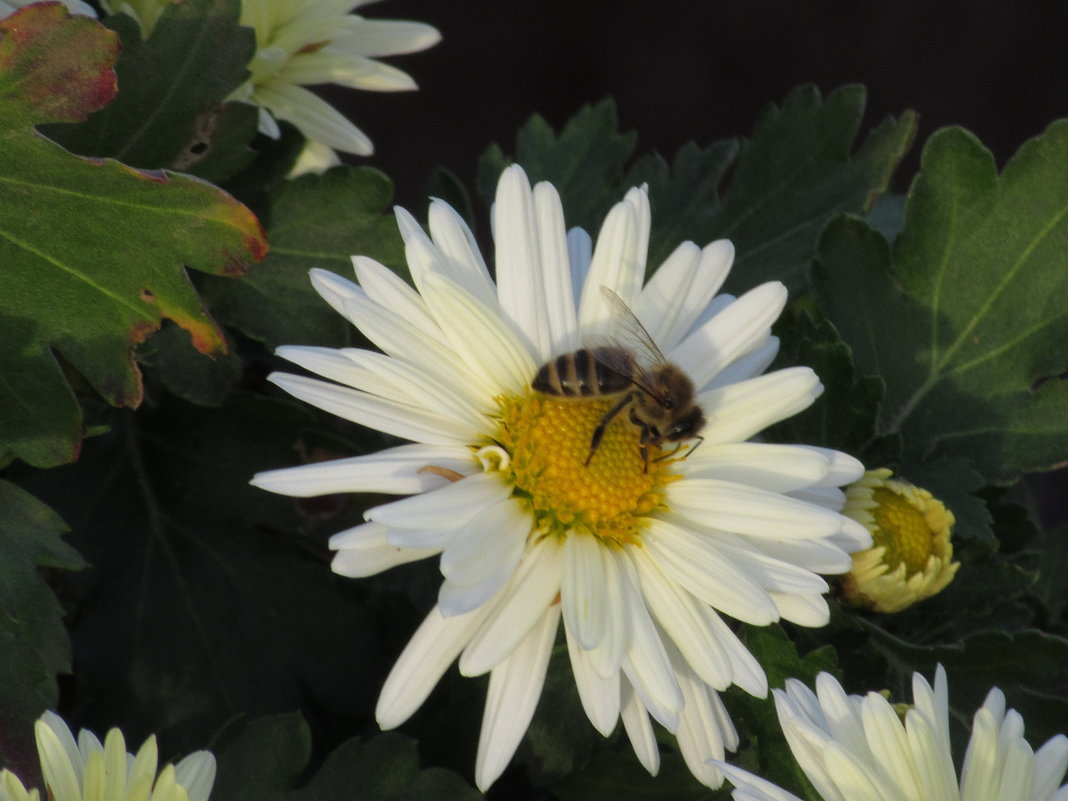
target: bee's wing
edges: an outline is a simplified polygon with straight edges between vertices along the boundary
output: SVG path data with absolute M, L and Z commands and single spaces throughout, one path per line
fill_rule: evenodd
M 620 330 L 620 341 L 639 355 L 639 364 L 659 365 L 668 361 L 651 336 L 626 303 L 613 290 L 601 284 L 600 289 L 612 313 L 612 321 Z

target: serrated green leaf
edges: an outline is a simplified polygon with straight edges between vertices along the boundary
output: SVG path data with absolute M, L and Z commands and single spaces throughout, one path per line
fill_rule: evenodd
M 248 164 L 254 154 L 246 145 L 256 133 L 256 110 L 249 105 L 221 106 L 224 99 L 249 76 L 247 67 L 255 51 L 254 31 L 239 26 L 240 0 L 187 0 L 166 5 L 148 40 L 141 40 L 140 25 L 125 12 L 109 16 L 103 23 L 121 36 L 122 54 L 116 68 L 120 90 L 117 100 L 78 125 L 50 126 L 43 132 L 78 155 L 111 157 L 138 168 L 166 168 L 222 180 Z M 213 155 L 217 156 L 204 173 L 196 167 Z M 226 147 L 223 167 L 215 146 Z
M 817 320 L 806 310 L 795 318 L 781 318 L 775 329 L 783 344 L 775 366 L 804 365 L 812 368 L 820 378 L 825 392 L 806 410 L 772 427 L 766 434 L 770 441 L 809 444 L 832 448 L 864 457 L 875 436 L 875 422 L 883 393 L 882 382 L 876 378 L 855 376 L 851 352 L 830 323 L 821 317 Z
M 72 632 L 77 670 L 74 689 L 83 715 L 121 721 L 129 735 L 155 733 L 177 751 L 202 747 L 233 715 L 265 715 L 294 709 L 303 703 L 368 720 L 385 671 L 383 636 L 389 620 L 376 614 L 366 595 L 374 582 L 352 582 L 330 573 L 326 535 L 361 522 L 360 512 L 340 496 L 300 501 L 266 493 L 247 484 L 258 468 L 352 454 L 353 446 L 330 432 L 330 423 L 293 403 L 255 399 L 236 392 L 221 408 L 195 407 L 168 396 L 137 414 L 116 412 L 112 432 L 88 441 L 77 463 L 29 477 L 26 484 L 72 522 L 72 540 L 92 567 L 69 582 L 77 603 Z
M 890 176 L 912 142 L 917 123 L 914 112 L 905 111 L 899 119 L 888 118 L 874 129 L 857 151 L 851 154 L 863 116 L 867 96 L 863 86 L 844 86 L 831 93 L 824 102 L 815 87 L 803 86 L 790 93 L 780 108 L 771 106 L 763 113 L 749 142 L 744 146 L 722 207 L 711 223 L 712 238 L 730 238 L 735 244 L 738 254 L 726 287 L 735 294 L 768 280 L 778 280 L 797 288 L 809 263 L 819 231 L 837 213 L 866 210 L 886 186 Z
M 1068 572 L 1068 525 L 1064 525 L 1044 534 L 1045 545 L 1036 589 L 1039 597 L 1046 606 L 1051 620 L 1060 624 L 1062 631 L 1065 624 L 1065 613 L 1068 608 L 1068 583 L 1064 580 Z
M 226 351 L 209 355 L 198 352 L 191 344 L 187 335 L 177 326 L 164 323 L 160 330 L 151 336 L 138 350 L 138 362 L 148 369 L 150 378 L 155 377 L 171 392 L 183 399 L 201 405 L 220 406 L 242 376 L 242 361 L 233 348 L 233 343 L 229 341 Z
M 282 796 L 283 801 L 351 801 L 354 797 L 364 801 L 422 801 L 433 798 L 437 801 L 475 801 L 483 797 L 453 772 L 440 768 L 420 768 L 416 742 L 395 733 L 387 733 L 363 743 L 356 739 L 347 741 L 332 753 L 309 783 L 299 790 Z
M 248 801 L 253 798 L 262 801 L 278 798 L 294 785 L 307 765 L 311 752 L 311 732 L 299 712 L 264 717 L 230 729 L 225 733 L 221 742 L 213 744 L 212 749 L 217 758 L 218 771 L 211 795 L 212 801 Z
M 884 433 L 902 433 L 907 465 L 942 454 L 966 457 L 991 481 L 1011 481 L 1024 471 L 1048 469 L 1068 456 L 1068 387 L 1055 377 L 1068 370 L 1063 344 L 1068 338 L 1068 185 L 1060 178 L 1068 168 L 1068 121 L 1055 123 L 1043 135 L 1025 144 L 998 177 L 992 156 L 973 136 L 957 128 L 934 133 L 924 150 L 921 172 L 910 191 L 904 228 L 890 251 L 882 237 L 857 220 L 841 220 L 830 226 L 821 240 L 815 277 L 820 305 L 850 344 L 864 373 L 883 376 L 888 388 L 879 426 Z
M 169 317 L 189 332 L 196 347 L 206 353 L 224 347 L 221 332 L 208 316 L 182 267 L 223 274 L 237 274 L 267 249 L 259 223 L 247 209 L 211 185 L 183 176 L 135 171 L 117 162 L 80 159 L 33 132 L 33 125 L 49 120 L 74 120 L 107 103 L 114 91 L 115 36 L 87 17 L 70 17 L 61 5 L 30 6 L 0 22 L 0 180 L 0 263 L 5 266 L 0 278 L 0 340 L 19 342 L 20 352 L 5 359 L 14 371 L 0 383 L 0 433 L 8 438 L 2 445 L 37 467 L 69 461 L 77 453 L 80 419 L 60 381 L 50 349 L 59 353 L 110 404 L 136 406 L 141 399 L 141 380 L 132 356 L 133 347 Z M 36 409 L 26 409 L 30 396 Z M 48 395 L 28 395 L 45 389 Z
M 911 143 L 917 122 L 912 111 L 884 121 L 853 151 L 865 107 L 865 90 L 858 86 L 841 87 L 824 100 L 813 86 L 793 90 L 780 107 L 770 106 L 762 116 L 750 142 L 720 141 L 703 148 L 690 143 L 679 150 L 671 164 L 655 154 L 641 158 L 627 171 L 626 166 L 635 148 L 634 134 L 619 134 L 614 105 L 609 101 L 581 109 L 556 136 L 544 120 L 535 116 L 518 133 L 515 158 L 533 181 L 550 180 L 560 192 L 568 225 L 578 225 L 595 234 L 608 210 L 632 184 L 648 183 L 653 214 L 648 263 L 653 270 L 684 239 L 703 245 L 717 238 L 731 238 L 738 252 L 726 289 L 737 293 L 768 280 L 782 280 L 793 289 L 800 285 L 821 227 L 833 216 L 844 211 L 861 212 L 886 188 L 890 175 Z M 481 196 L 491 203 L 498 175 L 510 161 L 496 144 L 481 158 L 478 183 Z M 721 186 L 729 173 L 729 186 Z
M 480 158 L 477 183 L 480 194 L 488 206 L 493 202 L 500 173 L 513 161 L 524 168 L 532 184 L 544 180 L 551 181 L 560 195 L 568 226 L 578 225 L 591 232 L 598 230 L 608 209 L 621 198 L 619 188 L 626 164 L 634 152 L 638 137 L 633 132 L 619 133 L 615 104 L 610 100 L 604 100 L 594 105 L 583 106 L 564 126 L 558 136 L 541 116 L 535 115 L 518 131 L 514 159 L 507 158 L 498 145 L 494 145 Z
M 85 566 L 81 556 L 60 538 L 68 528 L 54 511 L 18 487 L 6 481 L 0 481 L 0 763 L 23 771 L 33 763 L 33 722 L 45 709 L 55 706 L 58 698 L 57 673 L 71 671 L 70 642 L 63 621 L 63 611 L 58 600 L 40 574 L 40 568 L 78 570 Z
M 265 218 L 272 251 L 253 273 L 237 281 L 204 280 L 203 291 L 218 319 L 272 348 L 285 344 L 305 344 L 340 347 L 349 343 L 352 326 L 322 301 L 311 285 L 307 274 L 312 267 L 327 268 L 352 279 L 351 255 L 371 256 L 407 277 L 402 243 L 394 218 L 387 213 L 393 194 L 392 184 L 385 175 L 371 168 L 336 167 L 320 175 L 305 175 L 282 184 L 273 194 Z

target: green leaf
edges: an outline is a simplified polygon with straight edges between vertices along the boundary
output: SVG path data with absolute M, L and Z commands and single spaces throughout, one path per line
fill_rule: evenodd
M 239 27 L 240 0 L 187 0 L 166 5 L 148 40 L 142 41 L 139 24 L 124 12 L 108 17 L 104 23 L 122 37 L 122 55 L 116 67 L 120 91 L 117 100 L 76 126 L 50 126 L 44 133 L 79 155 L 115 158 L 131 166 L 192 172 L 218 180 L 228 177 L 250 162 L 254 154 L 246 145 L 256 133 L 256 109 L 245 104 L 222 104 L 223 100 L 248 77 L 247 65 L 255 52 L 255 37 L 252 29 Z M 203 160 L 210 169 L 205 172 L 197 168 Z M 224 158 L 219 159 L 218 146 L 224 148 Z
M 155 377 L 172 393 L 193 403 L 211 406 L 220 406 L 242 376 L 242 361 L 233 349 L 233 342 L 228 339 L 226 352 L 207 355 L 198 352 L 191 344 L 188 337 L 177 325 L 165 324 L 138 349 L 138 362 L 149 370 L 149 378 Z
M 1039 570 L 1039 577 L 1037 585 L 1037 594 L 1047 608 L 1049 617 L 1054 621 L 1058 621 L 1063 629 L 1067 621 L 1065 613 L 1068 608 L 1068 583 L 1064 579 L 1068 572 L 1068 525 L 1063 525 L 1044 534 L 1045 546 L 1042 551 L 1043 557 Z
M 77 670 L 74 689 L 82 716 L 121 720 L 125 731 L 145 736 L 154 731 L 176 751 L 202 747 L 234 715 L 257 716 L 292 710 L 302 704 L 371 723 L 371 709 L 388 666 L 383 637 L 393 624 L 367 596 L 378 580 L 355 582 L 330 573 L 326 536 L 361 522 L 360 511 L 344 495 L 296 501 L 248 485 L 255 470 L 353 454 L 355 447 L 331 433 L 330 422 L 292 403 L 257 399 L 235 392 L 221 408 L 195 407 L 168 396 L 138 413 L 116 412 L 110 433 L 88 440 L 76 464 L 27 477 L 27 484 L 72 522 L 72 540 L 93 567 L 69 582 L 75 605 L 72 633 Z
M 393 194 L 392 184 L 386 176 L 371 168 L 336 167 L 320 175 L 306 175 L 284 183 L 274 192 L 265 216 L 272 249 L 265 262 L 252 273 L 237 281 L 205 280 L 203 292 L 219 319 L 272 348 L 285 344 L 344 346 L 350 342 L 352 326 L 321 299 L 312 287 L 307 273 L 314 267 L 329 269 L 353 280 L 351 255 L 369 256 L 388 265 L 407 278 L 402 243 L 393 215 L 387 214 Z
M 212 750 L 217 756 L 218 771 L 211 795 L 212 801 L 247 801 L 251 799 L 267 800 L 279 797 L 297 782 L 311 755 L 311 732 L 299 712 L 263 717 L 228 729 L 220 742 L 213 744 Z
M 690 143 L 679 150 L 671 164 L 655 153 L 641 158 L 626 169 L 637 142 L 633 133 L 618 133 L 615 107 L 609 100 L 580 110 L 556 136 L 544 119 L 534 116 L 518 133 L 515 159 L 533 181 L 552 181 L 561 195 L 568 225 L 578 225 L 595 235 L 608 209 L 633 185 L 649 183 L 652 223 L 648 264 L 654 270 L 681 241 L 692 240 L 702 245 L 719 238 L 731 238 L 737 249 L 736 263 L 727 282 L 727 290 L 737 293 L 773 278 L 797 289 L 813 253 L 819 231 L 830 218 L 844 211 L 864 212 L 886 187 L 892 172 L 910 145 L 916 128 L 915 113 L 905 112 L 899 120 L 887 118 L 853 151 L 865 106 L 865 90 L 859 86 L 841 87 L 824 100 L 813 86 L 794 89 L 780 108 L 771 106 L 764 112 L 750 141 L 726 140 L 702 148 Z M 497 178 L 510 161 L 496 144 L 480 160 L 478 191 L 487 203 L 493 200 Z
M 40 573 L 40 569 L 80 570 L 85 565 L 78 553 L 60 538 L 67 528 L 55 512 L 20 488 L 6 481 L 0 481 L 0 655 L 0 762 L 24 775 L 31 775 L 37 771 L 29 768 L 36 763 L 33 741 L 33 722 L 46 708 L 54 708 L 58 700 L 57 673 L 71 671 L 70 643 L 63 621 L 63 609 Z
M 52 352 L 56 352 L 110 404 L 136 406 L 141 400 L 141 380 L 132 355 L 133 347 L 168 318 L 188 330 L 197 349 L 208 353 L 223 348 L 222 333 L 206 313 L 182 266 L 220 274 L 238 274 L 267 248 L 258 222 L 249 210 L 209 184 L 183 176 L 135 171 L 117 162 L 79 159 L 32 131 L 35 124 L 50 120 L 76 120 L 107 103 L 114 93 L 115 37 L 92 19 L 69 16 L 60 4 L 28 7 L 0 22 L 0 178 L 4 190 L 0 195 L 0 340 L 17 343 L 17 351 L 5 355 L 3 366 L 9 369 L 0 385 L 0 444 L 35 466 L 51 466 L 75 458 L 80 436 L 81 419 Z
M 620 199 L 620 185 L 625 166 L 636 148 L 637 136 L 633 132 L 619 133 L 615 103 L 607 99 L 592 106 L 583 106 L 565 125 L 558 136 L 541 116 L 535 115 L 517 133 L 515 159 L 508 158 L 498 145 L 494 145 L 480 158 L 477 183 L 480 194 L 488 206 L 495 199 L 497 181 L 502 171 L 514 161 L 524 168 L 532 184 L 544 180 L 552 182 L 561 197 L 568 226 L 578 225 L 593 233 L 598 230 L 609 208 Z
M 365 801 L 422 801 L 429 798 L 438 801 L 476 801 L 483 796 L 470 787 L 456 773 L 440 768 L 420 769 L 416 743 L 400 734 L 387 733 L 363 743 L 355 738 L 343 744 L 330 755 L 315 776 L 301 789 L 283 796 L 284 801 L 350 801 L 355 798 Z
M 855 376 L 851 351 L 830 323 L 820 316 L 818 320 L 806 310 L 794 318 L 782 317 L 775 327 L 783 345 L 774 368 L 796 365 L 809 366 L 815 371 L 824 387 L 824 393 L 806 410 L 772 427 L 767 433 L 768 440 L 824 446 L 863 456 L 875 436 L 875 421 L 883 393 L 882 382 L 875 378 Z
M 892 172 L 912 143 L 917 123 L 915 113 L 906 110 L 899 119 L 888 118 L 875 128 L 856 152 L 851 154 L 863 116 L 867 94 L 861 85 L 839 87 L 823 101 L 815 87 L 806 86 L 793 90 L 780 107 L 770 106 L 759 119 L 750 141 L 744 145 L 722 207 L 711 223 L 712 238 L 730 238 L 735 244 L 738 254 L 726 287 L 735 294 L 769 280 L 781 280 L 793 289 L 801 284 L 820 231 L 828 220 L 841 212 L 866 210 L 887 185 Z
M 1068 185 L 1060 178 L 1068 168 L 1068 121 L 1061 121 L 1021 148 L 998 177 L 992 156 L 971 134 L 956 128 L 934 133 L 924 149 L 921 172 L 910 191 L 904 228 L 890 251 L 884 239 L 859 220 L 842 219 L 829 226 L 820 242 L 815 281 L 820 306 L 851 345 L 861 370 L 886 380 L 887 395 L 879 422 L 881 432 L 902 434 L 907 465 L 942 455 L 965 456 L 990 481 L 1013 481 L 1021 472 L 1049 469 L 1068 454 L 1068 387 L 1056 377 L 1068 370 L 1063 344 L 1068 338 Z

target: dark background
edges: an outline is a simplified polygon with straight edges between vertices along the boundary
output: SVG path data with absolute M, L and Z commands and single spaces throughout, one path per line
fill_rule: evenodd
M 799 84 L 813 82 L 826 94 L 843 83 L 861 82 L 870 90 L 866 128 L 909 107 L 920 113 L 920 135 L 894 186 L 903 191 L 918 166 L 920 144 L 938 127 L 957 123 L 976 133 L 1002 164 L 1020 144 L 1068 112 L 1068 2 L 857 2 L 700 2 L 696 0 L 662 0 L 658 2 L 465 0 L 391 0 L 357 9 L 369 17 L 422 20 L 439 28 L 444 40 L 430 51 L 385 59 L 413 75 L 421 89 L 415 93 L 330 92 L 329 96 L 375 141 L 376 155 L 365 160 L 395 178 L 399 202 L 417 212 L 423 207 L 427 176 L 436 164 L 450 168 L 471 188 L 477 155 L 495 140 L 512 153 L 516 129 L 535 110 L 557 127 L 582 105 L 610 96 L 616 99 L 623 127 L 640 133 L 639 152 L 652 148 L 669 155 L 690 138 L 700 143 L 750 132 L 761 109 Z

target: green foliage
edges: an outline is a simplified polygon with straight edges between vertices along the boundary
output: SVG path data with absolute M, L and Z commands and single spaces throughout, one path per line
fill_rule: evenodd
M 52 466 L 75 458 L 81 434 L 80 414 L 55 353 L 79 373 L 108 403 L 136 407 L 142 394 L 140 375 L 132 359 L 133 347 L 168 317 L 187 330 L 197 348 L 206 353 L 223 349 L 223 336 L 202 305 L 181 266 L 222 274 L 237 274 L 267 249 L 259 224 L 249 211 L 213 186 L 179 175 L 136 172 L 117 162 L 78 159 L 32 131 L 33 124 L 53 120 L 76 120 L 109 101 L 114 91 L 113 62 L 117 51 L 114 36 L 87 17 L 68 18 L 62 6 L 41 6 L 19 15 L 19 36 L 7 36 L 0 44 L 0 66 L 5 76 L 0 102 L 1 179 L 6 187 L 0 198 L 0 218 L 5 221 L 0 256 L 5 269 L 0 281 L 0 340 L 11 343 L 0 363 L 8 379 L 0 387 L 0 444 L 24 460 L 38 466 Z
M 22 770 L 34 765 L 32 723 L 45 709 L 55 706 L 58 694 L 55 676 L 57 672 L 70 670 L 70 644 L 59 602 L 38 569 L 78 570 L 86 566 L 80 555 L 60 538 L 67 528 L 54 512 L 32 496 L 7 481 L 0 480 L 0 582 L 0 744 L 0 763 Z
M 608 208 L 621 197 L 627 186 L 649 183 L 653 225 L 649 259 L 650 268 L 657 266 L 681 240 L 690 239 L 701 245 L 718 238 L 731 238 L 738 254 L 726 288 L 737 293 L 769 280 L 780 280 L 797 289 L 812 253 L 818 232 L 829 219 L 842 212 L 866 210 L 887 185 L 891 173 L 911 143 L 916 127 L 915 114 L 906 111 L 899 120 L 887 119 L 852 153 L 865 107 L 865 90 L 858 86 L 842 87 L 823 100 L 814 86 L 792 91 L 780 108 L 771 105 L 761 117 L 750 140 L 717 142 L 703 149 L 693 144 L 682 147 L 671 164 L 657 154 L 646 155 L 627 167 L 637 143 L 633 134 L 618 134 L 614 106 L 609 100 L 582 110 L 555 136 L 543 118 L 533 117 L 518 134 L 514 161 L 523 166 L 532 181 L 551 180 L 561 194 L 568 225 L 580 225 L 595 234 Z M 483 199 L 491 203 L 498 175 L 510 161 L 495 144 L 480 161 L 479 188 Z M 732 175 L 726 188 L 722 185 L 728 170 Z
M 124 12 L 105 19 L 105 24 L 120 35 L 122 55 L 116 67 L 120 92 L 116 100 L 80 124 L 48 127 L 44 133 L 79 155 L 114 158 L 138 168 L 163 168 L 193 173 L 219 182 L 250 163 L 254 154 L 246 145 L 257 132 L 255 108 L 241 104 L 220 105 L 226 97 L 248 77 L 247 65 L 256 48 L 253 30 L 239 27 L 240 0 L 190 0 L 166 5 L 148 41 L 142 41 L 138 23 Z
M 295 785 L 311 756 L 311 732 L 299 712 L 267 716 L 230 727 L 214 748 L 217 758 L 218 771 L 211 797 L 214 801 L 244 801 L 248 799 L 273 799 L 281 797 L 287 789 Z
M 237 393 L 222 407 L 208 409 L 168 399 L 149 414 L 117 413 L 110 434 L 90 440 L 77 464 L 35 476 L 31 486 L 73 524 L 72 542 L 94 567 L 72 586 L 77 612 L 72 630 L 78 672 L 75 685 L 89 717 L 122 718 L 133 733 L 158 733 L 164 741 L 198 747 L 209 742 L 216 729 L 236 714 L 266 714 L 290 710 L 307 697 L 332 710 L 368 710 L 382 678 L 380 628 L 387 618 L 376 619 L 363 586 L 330 576 L 324 535 L 359 522 L 358 512 L 337 499 L 300 503 L 253 488 L 247 483 L 257 469 L 352 453 L 352 446 L 328 433 L 325 423 L 297 406 Z
M 218 319 L 272 348 L 285 344 L 312 344 L 338 347 L 349 343 L 352 326 L 322 301 L 312 287 L 307 273 L 314 267 L 329 269 L 353 280 L 351 256 L 357 254 L 372 257 L 406 275 L 401 241 L 394 218 L 388 212 L 393 193 L 392 184 L 381 172 L 368 168 L 336 167 L 321 175 L 305 175 L 277 187 L 264 214 L 272 250 L 262 265 L 239 281 L 207 280 L 203 291 Z
M 910 191 L 904 228 L 891 249 L 882 236 L 857 219 L 841 219 L 829 225 L 820 242 L 814 286 L 822 309 L 851 345 L 862 373 L 883 376 L 888 390 L 879 421 L 879 431 L 903 436 L 905 464 L 912 465 L 942 454 L 965 457 L 990 481 L 1013 481 L 1022 471 L 1050 469 L 1068 450 L 1068 390 L 1058 376 L 1068 369 L 1063 344 L 1068 336 L 1068 275 L 1063 266 L 1068 242 L 1068 191 L 1059 168 L 1068 165 L 1068 122 L 1062 122 L 1023 146 L 998 178 L 991 154 L 965 130 L 947 129 L 934 134 L 924 149 L 921 172 Z
M 659 799 L 669 799 L 681 801 L 729 801 L 730 795 L 726 787 L 714 792 L 696 782 L 678 753 L 670 751 L 662 754 L 660 769 L 655 777 L 649 775 L 626 746 L 598 752 L 585 767 L 552 787 L 553 794 L 560 801 L 655 801 Z

